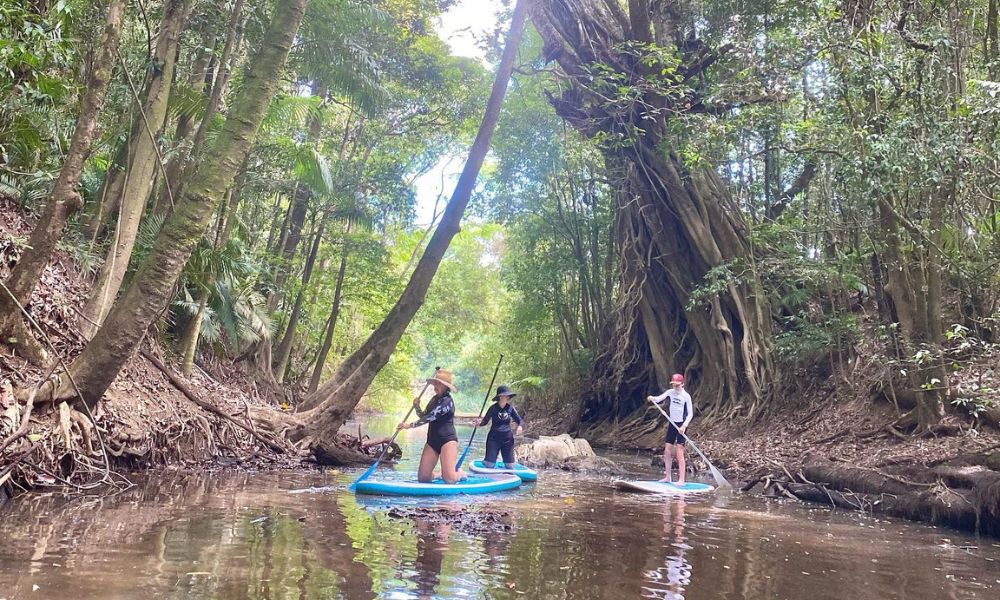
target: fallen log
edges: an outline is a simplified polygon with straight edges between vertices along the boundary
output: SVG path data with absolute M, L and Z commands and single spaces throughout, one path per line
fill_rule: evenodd
M 361 448 L 367 448 L 378 445 L 390 442 L 393 438 L 386 436 L 381 438 L 364 440 L 361 444 Z
M 311 444 L 310 449 L 316 461 L 320 464 L 330 466 L 355 466 L 370 465 L 373 461 L 372 457 L 355 450 L 336 440 L 332 440 L 320 439 L 315 441 Z

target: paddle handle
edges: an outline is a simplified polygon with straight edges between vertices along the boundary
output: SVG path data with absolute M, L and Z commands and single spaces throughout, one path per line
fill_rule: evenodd
M 504 356 L 501 352 L 491 380 L 478 417 L 472 433 L 466 447 L 456 464 L 456 471 L 460 469 L 466 458 L 471 447 L 472 442 L 478 429 L 480 423 L 487 403 L 492 392 L 496 377 Z

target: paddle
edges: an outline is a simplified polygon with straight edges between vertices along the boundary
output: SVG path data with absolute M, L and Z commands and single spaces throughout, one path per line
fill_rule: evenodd
M 501 363 L 503 359 L 503 354 L 500 354 L 499 359 L 485 397 L 475 426 L 465 449 L 456 464 L 456 471 L 460 469 L 471 447 L 472 442 L 483 416 L 483 412 L 492 392 L 494 383 Z
M 687 442 L 708 466 L 713 477 L 719 488 L 732 488 L 732 486 L 725 478 L 722 474 L 700 450 L 690 437 L 682 433 L 685 437 Z M 666 419 L 669 425 L 681 433 L 677 427 L 670 419 L 666 412 L 657 403 L 652 403 Z
M 359 477 L 351 484 L 349 485 L 348 490 L 353 492 L 358 484 L 367 478 L 373 473 L 401 430 L 397 429 L 386 444 L 384 446 L 382 451 L 375 462 Z M 403 420 L 404 423 L 410 416 L 416 406 L 430 385 L 429 380 L 425 385 L 416 399 L 411 405 L 409 410 Z M 434 371 L 434 377 L 441 368 L 436 367 Z

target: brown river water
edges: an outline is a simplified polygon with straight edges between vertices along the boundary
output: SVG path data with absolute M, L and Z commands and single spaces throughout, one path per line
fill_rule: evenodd
M 88 498 L 35 494 L 0 510 L 0 600 L 53 598 L 61 600 L 186 598 L 203 599 L 449 598 L 662 599 L 996 599 L 1000 598 L 1000 540 L 974 537 L 943 529 L 755 497 L 713 495 L 675 499 L 614 491 L 609 479 L 545 471 L 536 482 L 509 493 L 444 500 L 356 497 L 345 488 L 361 470 L 340 472 L 190 473 L 171 471 L 136 477 L 136 487 L 112 497 Z M 509 528 L 482 532 L 429 519 L 393 518 L 387 511 L 401 505 L 409 509 L 443 507 L 457 511 L 504 510 Z M 378 478 L 412 474 L 423 431 L 405 431 L 405 458 L 395 470 L 379 470 Z M 646 457 L 609 454 L 639 479 L 656 476 Z

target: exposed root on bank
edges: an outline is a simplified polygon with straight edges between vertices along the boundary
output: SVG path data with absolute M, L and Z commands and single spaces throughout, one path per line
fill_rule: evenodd
M 763 482 L 762 493 L 770 497 L 785 497 L 829 505 L 834 507 L 919 521 L 995 536 L 1000 535 L 1000 473 L 983 467 L 960 467 L 910 468 L 894 474 L 816 459 L 794 473 L 782 465 L 781 473 L 756 478 L 743 487 L 743 491 L 750 491 Z

